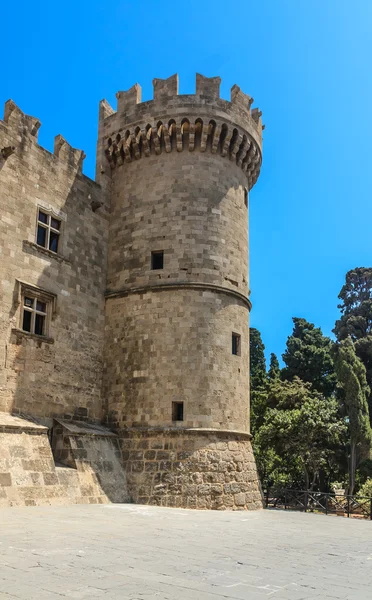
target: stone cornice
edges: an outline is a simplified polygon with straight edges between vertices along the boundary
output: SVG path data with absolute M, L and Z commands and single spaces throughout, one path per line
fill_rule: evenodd
M 193 428 L 187 427 L 156 426 L 152 427 L 130 427 L 122 426 L 117 431 L 119 437 L 136 436 L 140 437 L 144 436 L 157 434 L 164 435 L 182 435 L 187 434 L 196 435 L 204 435 L 207 437 L 213 435 L 217 437 L 231 437 L 231 441 L 237 441 L 241 439 L 246 439 L 251 440 L 252 436 L 249 432 L 238 430 L 233 430 L 197 427 Z
M 118 298 L 127 296 L 131 294 L 139 294 L 151 291 L 164 291 L 178 289 L 191 289 L 211 291 L 228 295 L 236 298 L 246 305 L 249 311 L 252 309 L 252 304 L 248 297 L 241 293 L 235 290 L 214 284 L 197 282 L 181 281 L 179 282 L 166 282 L 154 284 L 148 284 L 140 286 L 124 288 L 114 291 L 107 290 L 105 294 L 106 299 Z

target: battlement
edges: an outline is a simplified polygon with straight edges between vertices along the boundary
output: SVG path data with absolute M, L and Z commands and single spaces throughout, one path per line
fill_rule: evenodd
M 263 129 L 260 110 L 252 108 L 253 98 L 246 94 L 235 84 L 231 89 L 230 102 L 220 98 L 220 77 L 209 78 L 199 74 L 196 75 L 196 93 L 191 95 L 178 95 L 178 75 L 176 74 L 166 79 L 153 79 L 154 95 L 153 100 L 141 103 L 141 88 L 138 83 L 126 91 L 119 91 L 117 95 L 117 112 L 104 99 L 100 104 L 100 143 L 112 169 L 138 159 L 163 152 L 170 152 L 175 149 L 179 152 L 199 150 L 203 152 L 208 150 L 234 161 L 247 174 L 249 190 L 258 178 L 262 159 L 261 150 Z
M 83 151 L 72 147 L 60 134 L 54 137 L 54 149 L 53 154 L 38 144 L 38 132 L 42 123 L 36 118 L 26 114 L 18 107 L 14 101 L 10 99 L 5 104 L 3 122 L 8 133 L 11 143 L 0 149 L 0 155 L 4 161 L 6 160 L 19 149 L 22 149 L 25 143 L 34 144 L 47 156 L 57 158 L 61 163 L 65 163 L 67 167 L 81 173 L 85 155 Z
M 163 104 L 170 107 L 173 105 L 178 106 L 183 103 L 187 104 L 191 101 L 194 105 L 215 102 L 222 103 L 222 107 L 226 108 L 229 104 L 238 111 L 246 112 L 246 116 L 250 116 L 255 124 L 258 132 L 261 133 L 263 128 L 261 121 L 261 112 L 256 109 L 251 110 L 254 99 L 241 91 L 240 87 L 235 84 L 231 89 L 230 97 L 230 101 L 223 100 L 220 96 L 220 91 L 221 77 L 213 77 L 209 78 L 197 73 L 196 76 L 196 93 L 187 95 L 179 95 L 178 90 L 179 86 L 178 73 L 166 79 L 161 79 L 157 78 L 153 79 L 153 100 L 142 103 L 142 87 L 137 83 L 126 91 L 120 91 L 116 93 L 117 103 L 117 112 L 110 106 L 106 100 L 102 101 L 106 107 L 106 111 L 101 111 L 101 118 L 105 119 L 117 114 L 123 116 L 134 116 L 136 112 L 141 112 L 143 107 L 150 109 L 152 104 Z

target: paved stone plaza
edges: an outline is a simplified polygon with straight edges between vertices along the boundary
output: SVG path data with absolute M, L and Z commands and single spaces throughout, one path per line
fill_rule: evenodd
M 372 522 L 335 517 L 275 511 L 241 512 L 222 512 L 196 511 L 133 505 L 82 506 L 0 509 L 0 598 L 30 600 L 84 599 L 95 600 L 217 600 L 221 599 L 260 600 L 267 598 L 275 600 L 335 599 L 364 600 L 372 598 Z

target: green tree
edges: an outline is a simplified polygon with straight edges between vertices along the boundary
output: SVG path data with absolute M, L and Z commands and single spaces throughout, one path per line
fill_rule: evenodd
M 338 298 L 342 301 L 338 306 L 341 312 L 341 317 L 336 322 L 334 332 L 338 341 L 341 341 L 350 336 L 355 346 L 356 354 L 363 363 L 366 369 L 366 376 L 370 391 L 368 400 L 370 417 L 372 420 L 372 267 L 368 268 L 359 267 L 349 271 L 346 275 L 346 281 L 340 292 Z
M 251 391 L 265 385 L 267 380 L 266 371 L 266 362 L 264 353 L 265 349 L 260 332 L 254 328 L 250 328 L 250 383 Z
M 303 473 L 303 485 L 308 489 L 312 489 L 318 477 L 321 469 L 326 469 L 330 461 L 330 457 L 340 446 L 342 437 L 345 433 L 345 425 L 339 414 L 338 404 L 336 398 L 326 398 L 321 394 L 313 389 L 310 383 L 305 383 L 295 376 L 292 381 L 286 381 L 274 380 L 270 385 L 268 391 L 268 407 L 266 411 L 264 421 L 257 434 L 256 444 L 259 450 L 259 461 L 264 452 L 276 453 L 283 465 L 293 465 L 294 471 L 293 476 L 296 477 L 296 471 L 299 465 Z
M 365 481 L 365 482 L 361 487 L 357 495 L 361 497 L 367 498 L 366 497 L 372 498 L 372 479 L 370 478 Z
M 331 354 L 332 346 L 332 341 L 327 337 L 323 335 L 321 329 L 316 327 L 302 318 L 294 318 L 293 319 L 294 326 L 292 334 L 288 337 L 285 351 L 283 357 L 286 366 L 282 370 L 281 375 L 284 380 L 292 381 L 294 377 L 298 377 L 305 382 L 311 383 L 313 389 L 321 393 L 327 397 L 331 396 L 335 389 L 336 383 L 336 378 L 334 370 L 333 359 Z
M 279 362 L 277 357 L 274 353 L 270 353 L 270 364 L 268 373 L 268 377 L 269 381 L 272 381 L 280 378 L 280 367 Z
M 350 448 L 349 457 L 349 488 L 348 493 L 353 494 L 355 486 L 355 480 L 356 470 L 361 460 L 368 458 L 370 454 L 371 446 L 371 431 L 367 399 L 370 391 L 366 377 L 366 371 L 364 365 L 357 357 L 351 336 L 347 338 L 339 343 L 335 349 L 335 367 L 339 384 L 341 401 L 347 417 L 349 444 Z
M 255 435 L 262 423 L 267 406 L 267 395 L 266 388 L 267 384 L 266 363 L 264 352 L 265 348 L 259 331 L 252 327 L 250 330 L 250 399 L 251 409 L 250 414 L 251 434 Z

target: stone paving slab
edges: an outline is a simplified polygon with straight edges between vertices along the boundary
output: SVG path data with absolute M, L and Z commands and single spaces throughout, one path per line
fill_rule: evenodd
M 68 507 L 0 508 L 0 600 L 62 600 L 68 598 L 78 600 L 266 600 L 372 600 L 372 522 L 280 511 L 234 512 L 196 511 L 134 505 L 77 505 Z

